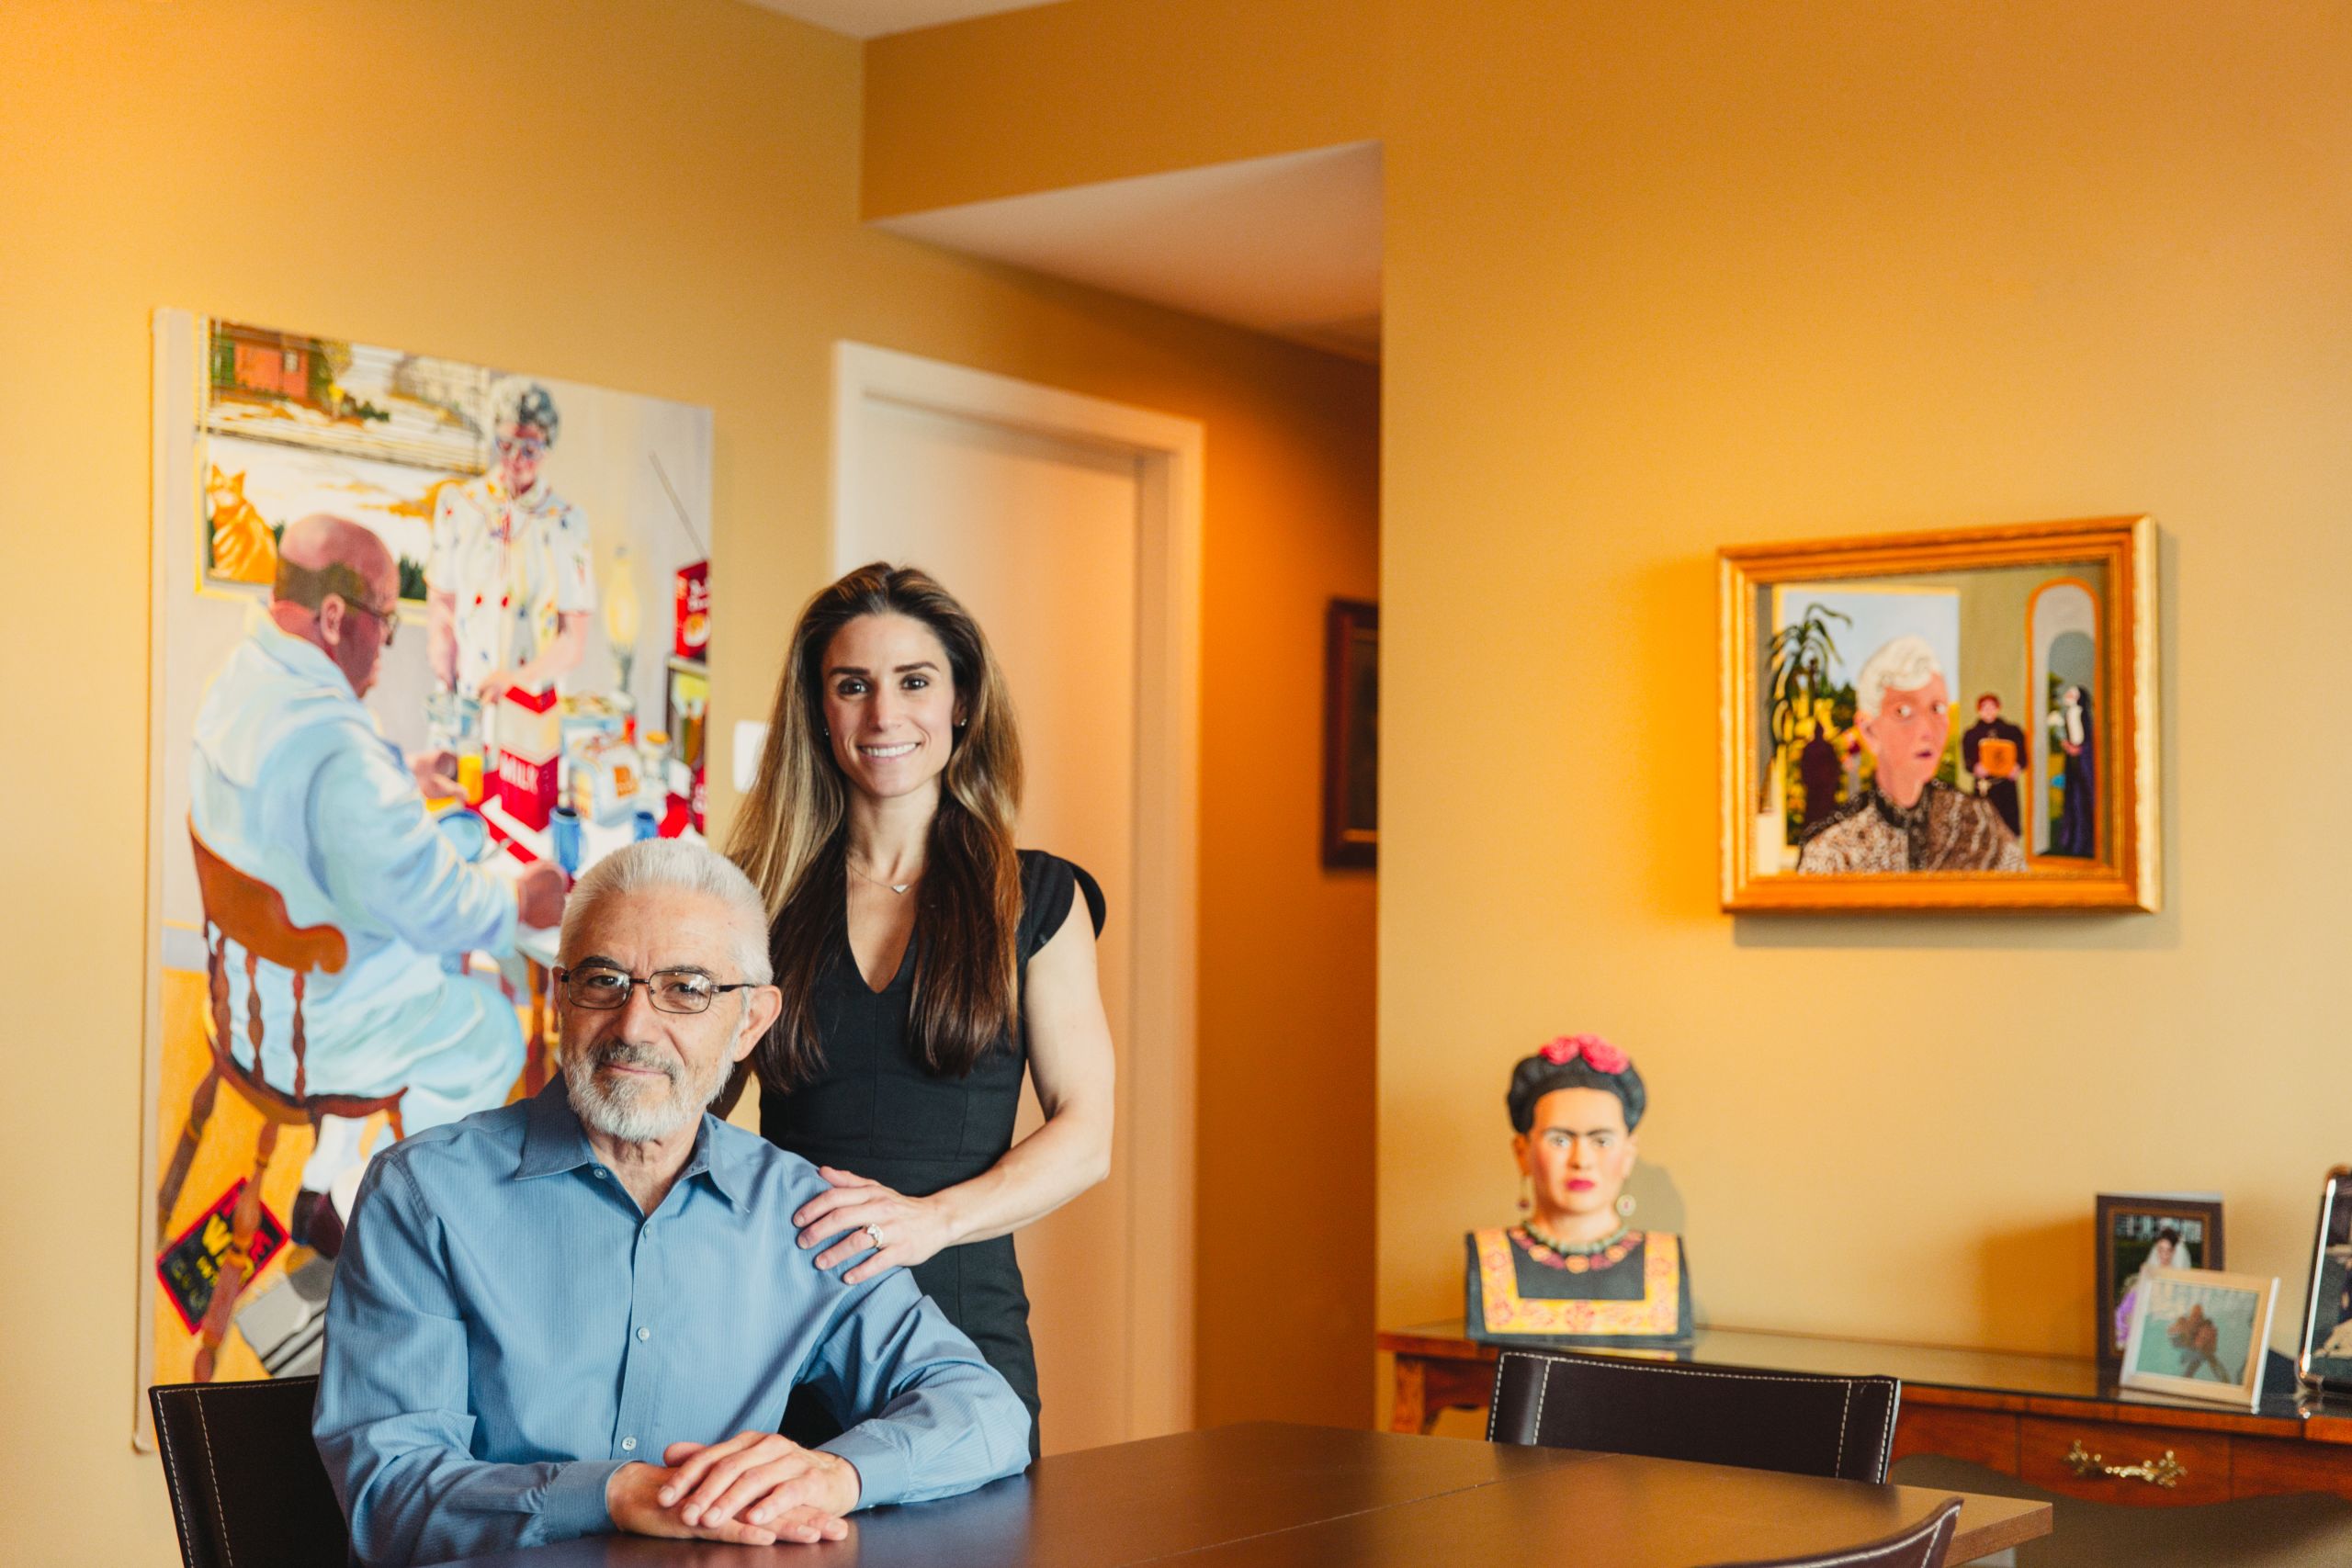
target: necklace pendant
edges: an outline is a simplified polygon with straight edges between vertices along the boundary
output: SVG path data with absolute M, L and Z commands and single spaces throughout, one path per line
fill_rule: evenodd
M 911 887 L 912 884 L 906 884 L 888 885 L 894 894 L 903 896 Z

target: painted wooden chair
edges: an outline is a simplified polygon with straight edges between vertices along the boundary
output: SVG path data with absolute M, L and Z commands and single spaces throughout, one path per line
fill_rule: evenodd
M 344 934 L 333 926 L 297 927 L 278 890 L 229 865 L 207 846 L 191 823 L 189 829 L 204 913 L 209 1002 L 209 1067 L 192 1097 L 181 1136 L 157 1192 L 157 1236 L 163 1239 L 223 1083 L 262 1116 L 251 1172 L 232 1213 L 232 1238 L 201 1324 L 193 1373 L 198 1382 L 209 1382 L 238 1296 L 254 1274 L 250 1247 L 259 1223 L 262 1188 L 281 1127 L 316 1125 L 325 1114 L 359 1120 L 382 1111 L 390 1116 L 394 1138 L 402 1135 L 400 1105 L 405 1088 L 383 1098 L 309 1092 L 304 998 L 311 973 L 338 974 L 349 956 Z M 262 959 L 291 971 L 291 1083 L 282 1087 L 267 1082 L 263 1065 L 265 1028 L 256 976 Z M 241 1066 L 229 1047 L 234 1027 L 226 943 L 232 940 L 243 949 L 249 1003 L 245 1026 L 254 1066 Z

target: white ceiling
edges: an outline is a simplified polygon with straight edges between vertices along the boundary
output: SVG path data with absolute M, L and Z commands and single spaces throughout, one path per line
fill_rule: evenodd
M 1226 321 L 1357 358 L 1378 360 L 1381 325 L 1382 167 L 1379 144 L 1363 142 L 998 199 L 883 220 L 878 226 L 895 233 Z
M 912 30 L 983 15 L 1032 7 L 1053 0 L 750 0 L 754 4 L 838 33 L 863 39 Z

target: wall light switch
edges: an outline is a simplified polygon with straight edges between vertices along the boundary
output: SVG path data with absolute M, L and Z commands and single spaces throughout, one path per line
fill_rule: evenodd
M 753 784 L 770 727 L 766 721 L 737 720 L 733 732 L 731 773 L 734 789 L 740 794 L 748 792 Z

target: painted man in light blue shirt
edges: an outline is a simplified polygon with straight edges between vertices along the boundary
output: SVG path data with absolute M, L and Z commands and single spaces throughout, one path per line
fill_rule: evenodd
M 535 1099 L 407 1138 L 374 1161 L 363 1187 L 331 1299 L 314 1436 L 349 1519 L 356 1555 L 368 1565 L 428 1562 L 612 1530 L 753 1543 L 842 1539 L 852 1510 L 945 1496 L 1018 1472 L 1027 1463 L 1028 1414 L 1007 1384 L 901 1269 L 849 1286 L 798 1246 L 788 1216 L 828 1186 L 810 1165 L 705 1111 L 777 1015 L 763 901 L 741 871 L 702 846 L 649 840 L 605 857 L 574 888 L 561 936 L 564 1074 Z M 845 1430 L 816 1450 L 776 1435 L 793 1388 L 815 1388 Z
M 523 1063 L 516 1011 L 494 984 L 450 970 L 443 960 L 475 950 L 511 950 L 518 923 L 549 927 L 560 917 L 564 883 L 554 868 L 526 870 L 518 883 L 466 863 L 428 817 L 418 777 L 362 705 L 397 626 L 398 571 L 394 557 L 374 532 L 346 519 L 314 513 L 286 528 L 273 598 L 209 684 L 196 717 L 189 778 L 191 829 L 217 857 L 278 892 L 294 926 L 330 925 L 344 933 L 349 956 L 341 971 L 304 976 L 305 1090 L 376 1099 L 401 1090 L 403 1127 L 411 1134 L 503 1102 Z M 257 998 L 263 1021 L 259 1075 L 283 1090 L 295 1086 L 292 974 L 264 959 L 247 982 L 243 951 L 229 942 L 232 1010 L 242 1022 Z M 329 1116 L 304 1175 L 295 1219 L 300 1236 L 333 1255 L 342 1224 L 316 1201 L 341 1176 L 344 1207 L 357 1179 L 359 1124 Z M 240 1028 L 228 1045 L 249 1068 L 254 1052 Z

